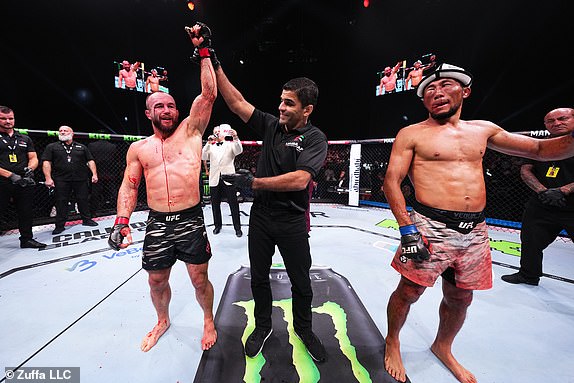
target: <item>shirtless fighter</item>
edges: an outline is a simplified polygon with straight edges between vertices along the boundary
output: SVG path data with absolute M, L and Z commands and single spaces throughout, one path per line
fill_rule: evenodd
M 217 340 L 213 314 L 213 287 L 208 278 L 208 263 L 211 253 L 200 202 L 199 185 L 199 175 L 201 167 L 202 136 L 208 124 L 217 92 L 214 70 L 210 60 L 208 47 L 203 45 L 204 37 L 210 33 L 208 27 L 202 24 L 186 29 L 194 45 L 199 48 L 202 92 L 194 100 L 189 115 L 178 125 L 179 113 L 172 95 L 159 91 L 150 94 L 146 101 L 146 116 L 152 123 L 154 134 L 146 139 L 133 143 L 127 153 L 127 165 L 122 184 L 119 190 L 117 206 L 117 217 L 108 241 L 109 245 L 116 250 L 127 247 L 132 241 L 129 224 L 129 218 L 136 205 L 139 185 L 142 180 L 142 172 L 145 179 L 148 205 L 150 209 L 143 249 L 142 266 L 148 272 L 152 303 L 157 311 L 158 323 L 144 338 L 140 349 L 145 352 L 151 349 L 170 326 L 169 307 L 171 292 L 169 281 L 170 272 L 177 259 L 184 261 L 198 300 L 204 314 L 204 330 L 201 342 L 202 350 L 209 350 Z
M 486 202 L 486 192 L 483 174 L 482 160 L 487 147 L 506 154 L 545 160 L 563 159 L 574 155 L 574 139 L 569 135 L 558 138 L 541 140 L 507 132 L 492 122 L 479 120 L 465 121 L 460 119 L 463 100 L 470 96 L 472 76 L 462 68 L 447 64 L 441 64 L 420 82 L 417 92 L 429 114 L 426 120 L 400 130 L 394 142 L 384 184 L 384 191 L 392 211 L 400 226 L 401 244 L 391 264 L 402 276 L 397 287 L 390 297 L 387 308 L 388 329 L 384 362 L 386 371 L 397 380 L 406 381 L 406 374 L 400 352 L 399 333 L 406 320 L 411 305 L 441 276 L 443 297 L 439 309 L 439 327 L 431 350 L 460 382 L 469 383 L 477 382 L 475 376 L 461 365 L 452 355 L 451 348 L 455 337 L 461 328 L 473 297 L 473 290 L 489 289 L 492 285 L 492 272 L 489 240 L 483 212 Z M 405 199 L 401 190 L 401 181 L 408 175 L 415 189 L 416 202 L 411 213 L 407 212 Z
M 122 63 L 122 68 L 118 74 L 118 88 L 122 88 L 122 84 L 125 84 L 125 89 L 130 90 L 136 90 L 137 82 L 137 72 L 140 66 L 140 62 L 137 62 L 132 65 L 126 59 Z

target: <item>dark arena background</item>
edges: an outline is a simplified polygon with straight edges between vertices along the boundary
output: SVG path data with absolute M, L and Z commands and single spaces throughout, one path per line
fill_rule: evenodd
M 382 187 L 394 139 L 401 128 L 428 118 L 426 110 L 405 79 L 417 60 L 428 66 L 434 60 L 463 67 L 475 76 L 470 97 L 463 102 L 462 120 L 489 120 L 514 133 L 541 138 L 549 136 L 542 123 L 546 112 L 559 107 L 574 107 L 574 81 L 570 56 L 574 42 L 572 0 L 525 1 L 521 0 L 420 0 L 408 2 L 384 0 L 97 0 L 3 0 L 0 13 L 0 104 L 14 109 L 16 130 L 31 137 L 40 159 L 47 145 L 57 140 L 58 127 L 66 124 L 75 130 L 75 140 L 89 146 L 98 168 L 99 182 L 91 188 L 90 207 L 97 226 L 83 227 L 72 195 L 65 232 L 52 236 L 55 221 L 54 194 L 45 186 L 40 164 L 34 175 L 34 237 L 48 246 L 40 250 L 19 248 L 16 212 L 12 203 L 0 215 L 0 383 L 11 382 L 8 375 L 43 369 L 73 370 L 76 382 L 185 383 L 394 383 L 384 367 L 387 304 L 401 277 L 389 264 L 400 243 L 399 225 L 389 209 Z M 254 325 L 248 251 L 249 219 L 253 196 L 249 190 L 238 190 L 243 237 L 235 237 L 228 203 L 222 203 L 223 228 L 215 236 L 207 175 L 202 172 L 198 180 L 210 247 L 209 278 L 213 286 L 218 341 L 210 351 L 201 350 L 203 317 L 183 262 L 177 262 L 171 273 L 170 328 L 147 354 L 140 351 L 140 342 L 157 320 L 141 258 L 148 213 L 145 184 L 140 185 L 136 210 L 130 218 L 134 244 L 118 252 L 110 249 L 107 240 L 116 216 L 117 198 L 129 145 L 154 133 L 145 114 L 146 78 L 155 68 L 161 76 L 160 87 L 174 96 L 182 119 L 200 91 L 199 68 L 190 59 L 194 49 L 183 27 L 204 21 L 213 31 L 213 46 L 228 78 L 253 106 L 276 115 L 284 82 L 301 75 L 313 79 L 319 87 L 319 101 L 310 118 L 329 138 L 328 156 L 314 183 L 310 212 L 314 325 L 326 347 L 329 360 L 316 365 L 293 334 L 289 283 L 280 253 L 275 252 L 270 277 L 273 288 L 273 333 L 257 358 L 246 358 L 242 344 Z M 493 273 L 493 289 L 475 292 L 464 326 L 452 346 L 457 358 L 482 383 L 520 383 L 553 382 L 574 383 L 574 261 L 574 244 L 564 231 L 544 252 L 544 273 L 539 286 L 507 284 L 499 277 L 519 270 L 521 251 L 521 217 L 531 192 L 519 176 L 522 159 L 487 149 L 482 163 L 487 192 L 486 212 Z M 410 383 L 454 383 L 459 382 L 429 349 L 438 327 L 442 288 L 441 279 L 414 304 L 401 333 L 402 357 Z M 216 125 L 230 124 L 243 143 L 243 153 L 236 157 L 234 166 L 255 172 L 262 140 L 229 110 L 220 94 L 215 102 L 204 140 Z M 119 69 L 123 60 L 139 63 L 136 92 L 118 87 Z M 379 85 L 385 67 L 398 67 L 397 92 L 382 95 Z M 409 207 L 415 191 L 407 178 L 401 187 Z

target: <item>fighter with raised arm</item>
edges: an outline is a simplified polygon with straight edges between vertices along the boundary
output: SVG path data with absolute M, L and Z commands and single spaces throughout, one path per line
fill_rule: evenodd
M 160 91 L 154 92 L 147 97 L 145 114 L 152 124 L 154 134 L 146 139 L 132 143 L 127 154 L 127 165 L 118 196 L 116 220 L 108 241 L 111 247 L 117 250 L 128 246 L 132 241 L 129 224 L 129 218 L 136 206 L 138 190 L 143 175 L 145 179 L 148 205 L 150 209 L 143 249 L 142 266 L 147 271 L 152 301 L 157 313 L 158 323 L 142 340 L 141 349 L 145 352 L 152 348 L 170 326 L 169 305 L 171 294 L 169 279 L 171 268 L 178 259 L 185 262 L 198 301 L 203 311 L 204 326 L 201 344 L 204 351 L 215 345 L 217 337 L 213 314 L 213 287 L 208 278 L 208 262 L 212 254 L 206 231 L 200 202 L 199 179 L 201 164 L 202 136 L 208 124 L 217 92 L 215 74 L 203 36 L 210 30 L 203 24 L 186 29 L 194 46 L 199 47 L 201 92 L 193 102 L 188 116 L 178 125 L 179 115 L 175 101 L 171 95 Z
M 141 66 L 140 62 L 135 62 L 134 64 L 130 64 L 126 59 L 122 63 L 122 69 L 119 70 L 118 75 L 118 88 L 122 88 L 122 85 L 125 85 L 125 89 L 130 90 L 136 90 L 137 84 L 137 72 Z

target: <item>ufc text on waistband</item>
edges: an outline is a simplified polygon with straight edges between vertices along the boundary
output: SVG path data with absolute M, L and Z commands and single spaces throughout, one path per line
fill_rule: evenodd
M 433 208 L 422 204 L 417 201 L 414 205 L 414 209 L 418 212 L 432 219 L 445 224 L 449 228 L 459 232 L 462 234 L 469 234 L 477 225 L 485 220 L 484 212 L 462 212 L 445 210 Z

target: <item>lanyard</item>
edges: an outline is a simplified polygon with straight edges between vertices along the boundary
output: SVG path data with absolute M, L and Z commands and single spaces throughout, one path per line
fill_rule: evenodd
M 15 138 L 15 135 L 11 137 L 9 136 L 7 136 L 13 139 L 12 144 L 12 146 L 10 146 L 8 142 L 7 142 L 5 137 L 2 137 L 2 141 L 6 144 L 8 148 L 11 152 L 12 153 L 14 153 L 16 147 L 18 142 L 16 136 Z
M 62 142 L 61 143 L 65 150 L 67 154 L 67 162 L 70 163 L 72 158 L 71 157 L 71 153 L 73 149 L 73 141 L 72 144 L 69 146 Z
M 12 146 L 7 142 L 5 137 L 3 136 L 2 135 L 2 140 L 6 145 L 9 150 L 8 156 L 10 164 L 11 163 L 17 163 L 18 161 L 17 156 L 15 152 L 15 150 L 18 144 L 18 140 L 14 134 L 11 138 L 8 134 L 8 138 L 12 140 Z

